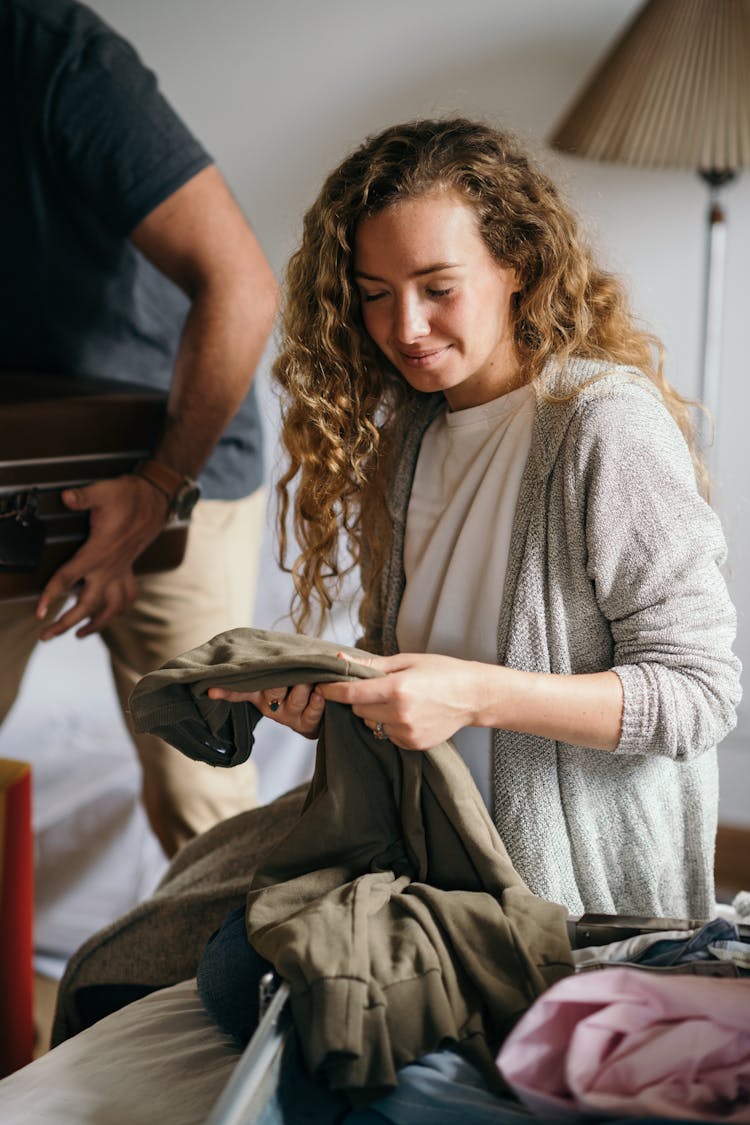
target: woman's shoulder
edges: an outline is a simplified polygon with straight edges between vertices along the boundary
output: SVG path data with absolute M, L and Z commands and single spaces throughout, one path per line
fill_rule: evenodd
M 583 358 L 572 358 L 563 363 L 549 362 L 535 383 L 537 415 L 543 436 L 547 442 L 559 441 L 572 425 L 589 429 L 606 428 L 629 416 L 662 420 L 668 429 L 676 428 L 658 386 L 642 371 L 636 367 Z
M 631 458 L 661 453 L 683 465 L 692 478 L 693 469 L 685 439 L 667 407 L 657 385 L 638 368 L 597 360 L 574 358 L 563 364 L 548 364 L 536 385 L 538 452 L 544 466 L 557 462 L 565 450 L 576 453 L 576 461 L 594 456 L 596 450 L 607 446 L 613 457 Z
M 535 385 L 539 401 L 554 406 L 568 405 L 579 410 L 583 404 L 609 397 L 632 396 L 639 398 L 644 395 L 661 402 L 661 396 L 657 387 L 646 374 L 637 367 L 603 360 L 581 357 L 571 357 L 564 361 L 559 361 L 553 357 L 545 366 Z

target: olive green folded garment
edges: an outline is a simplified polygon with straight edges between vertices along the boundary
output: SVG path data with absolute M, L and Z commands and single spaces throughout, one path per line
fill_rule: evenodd
M 190 758 L 229 768 L 248 759 L 253 743 L 253 728 L 262 715 L 252 704 L 235 704 L 208 698 L 208 688 L 221 685 L 236 690 L 255 690 L 310 681 L 328 682 L 353 678 L 348 663 L 338 658 L 341 646 L 317 639 L 247 628 L 237 628 L 220 634 L 202 645 L 174 658 L 139 681 L 131 694 L 129 706 L 136 731 L 152 733 L 174 745 Z M 359 665 L 354 675 L 359 678 L 377 674 Z
M 308 1066 L 359 1105 L 397 1083 L 397 1068 L 444 1043 L 457 1044 L 499 1089 L 502 1084 L 493 1061 L 500 1043 L 522 1013 L 550 985 L 573 970 L 564 907 L 534 897 L 515 870 L 469 773 L 450 741 L 424 752 L 404 751 L 375 737 L 347 706 L 327 703 L 317 749 L 315 772 L 297 821 L 256 870 L 246 904 L 249 943 L 290 983 L 292 1009 Z M 246 758 L 260 711 L 248 704 L 207 706 L 206 691 L 214 683 L 245 690 L 378 674 L 349 659 L 339 659 L 337 646 L 312 638 L 235 628 L 142 679 L 130 699 L 137 729 L 156 732 L 190 755 L 229 764 Z M 242 744 L 232 741 L 239 730 Z

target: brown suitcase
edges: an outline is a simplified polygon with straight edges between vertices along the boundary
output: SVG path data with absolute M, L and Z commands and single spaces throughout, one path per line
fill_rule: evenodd
M 5 372 L 0 374 L 0 602 L 35 599 L 53 572 L 76 551 L 88 534 L 88 514 L 71 512 L 62 502 L 61 489 L 127 473 L 142 458 L 149 456 L 160 430 L 166 409 L 166 393 L 139 386 L 101 379 L 72 379 L 46 374 Z M 182 560 L 187 542 L 188 523 L 170 524 L 135 562 L 136 573 L 149 573 L 176 568 Z

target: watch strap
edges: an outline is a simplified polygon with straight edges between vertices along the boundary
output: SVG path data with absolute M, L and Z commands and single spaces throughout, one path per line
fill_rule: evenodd
M 146 480 L 167 498 L 170 508 L 177 496 L 184 487 L 194 484 L 192 478 L 187 477 L 159 461 L 149 459 L 145 459 L 138 462 L 132 471 L 134 475 L 138 475 Z

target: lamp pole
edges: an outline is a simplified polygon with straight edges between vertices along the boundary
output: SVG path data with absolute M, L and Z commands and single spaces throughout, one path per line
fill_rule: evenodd
M 707 463 L 713 461 L 713 436 L 717 421 L 720 395 L 722 328 L 726 249 L 726 215 L 720 199 L 720 191 L 736 174 L 730 170 L 702 170 L 699 174 L 709 187 L 710 194 L 707 218 L 707 243 L 703 329 L 700 398 L 708 413 L 708 417 L 704 416 L 701 425 L 701 439 Z

